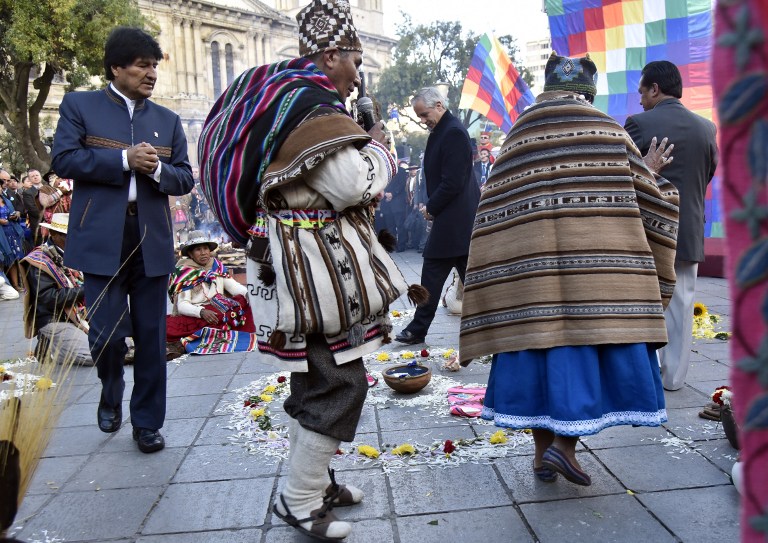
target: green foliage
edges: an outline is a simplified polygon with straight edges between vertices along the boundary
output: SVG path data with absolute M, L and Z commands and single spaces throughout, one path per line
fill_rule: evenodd
M 92 76 L 103 75 L 103 47 L 109 32 L 117 25 L 146 27 L 147 23 L 139 11 L 136 0 L 0 0 L 0 121 L 5 129 L 15 139 L 27 164 L 42 170 L 47 168 L 50 159 L 40 140 L 39 115 L 55 77 L 65 77 L 68 83 L 67 90 L 87 84 Z M 34 100 L 29 101 L 29 79 L 37 93 Z
M 428 25 L 414 25 L 407 14 L 401 13 L 403 22 L 397 30 L 398 42 L 394 50 L 392 64 L 382 72 L 373 92 L 382 104 L 395 105 L 401 110 L 409 106 L 409 98 L 420 88 L 442 82 L 449 83 L 448 99 L 449 110 L 469 124 L 472 117 L 470 112 L 459 112 L 458 105 L 463 84 L 476 46 L 481 36 L 470 31 L 465 33 L 459 21 L 436 21 Z M 498 38 L 529 85 L 533 80 L 533 76 L 514 59 L 518 50 L 514 39 L 510 34 Z M 478 115 L 474 113 L 474 120 L 478 120 Z M 414 118 L 409 121 L 419 122 Z
M 0 163 L 4 169 L 16 175 L 19 180 L 21 180 L 21 175 L 26 169 L 26 163 L 18 148 L 16 140 L 7 131 L 0 134 Z

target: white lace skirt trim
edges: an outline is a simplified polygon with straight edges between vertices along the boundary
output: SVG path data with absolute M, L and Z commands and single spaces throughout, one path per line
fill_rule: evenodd
M 549 416 L 515 416 L 495 412 L 492 408 L 484 407 L 480 417 L 486 420 L 491 420 L 498 426 L 518 429 L 539 428 L 549 430 L 559 435 L 574 436 L 582 436 L 595 434 L 608 427 L 620 425 L 658 426 L 668 420 L 665 408 L 654 412 L 627 411 L 607 413 L 596 419 L 571 421 L 554 419 Z

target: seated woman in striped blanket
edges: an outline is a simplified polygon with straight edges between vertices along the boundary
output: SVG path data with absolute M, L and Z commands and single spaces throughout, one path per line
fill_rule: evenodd
M 211 253 L 219 246 L 201 231 L 193 231 L 181 248 L 182 258 L 178 262 L 169 282 L 169 295 L 173 304 L 172 314 L 167 317 L 168 358 L 172 359 L 185 353 L 206 354 L 254 350 L 252 334 L 255 330 L 246 296 L 247 288 L 232 277 L 224 265 Z

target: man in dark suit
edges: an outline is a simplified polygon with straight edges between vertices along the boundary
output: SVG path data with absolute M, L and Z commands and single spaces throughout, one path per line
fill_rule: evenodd
M 478 160 L 473 164 L 474 176 L 478 186 L 482 188 L 490 174 L 491 167 L 491 163 L 490 159 L 491 155 L 489 150 L 485 149 L 480 149 L 478 155 Z
M 159 430 L 164 424 L 166 401 L 165 320 L 167 279 L 174 266 L 174 246 L 168 197 L 186 194 L 193 188 L 192 172 L 187 157 L 187 141 L 177 114 L 148 100 L 152 94 L 162 53 L 156 40 L 140 29 L 121 27 L 114 29 L 106 42 L 104 64 L 109 85 L 101 91 L 67 93 L 62 101 L 53 152 L 53 168 L 60 176 L 75 179 L 64 265 L 83 271 L 86 304 L 90 326 L 89 344 L 103 386 L 96 419 L 103 432 L 116 432 L 122 423 L 123 365 L 127 349 L 125 338 L 132 335 L 135 341 L 134 384 L 130 405 L 133 436 L 142 452 L 155 452 L 164 448 L 164 439 Z
M 427 142 L 423 165 L 428 199 L 423 209 L 424 217 L 434 221 L 423 253 L 424 259 L 421 277 L 422 284 L 429 292 L 430 298 L 427 304 L 418 307 L 412 321 L 395 339 L 401 343 L 414 344 L 423 342 L 433 319 L 441 296 L 443 286 L 452 269 L 456 268 L 463 282 L 467 263 L 471 233 L 480 194 L 472 169 L 472 146 L 466 128 L 446 109 L 446 100 L 436 88 L 423 88 L 410 100 L 414 111 L 431 132 Z
M 674 184 L 680 195 L 679 228 L 675 266 L 677 280 L 673 296 L 665 314 L 669 342 L 659 353 L 664 389 L 677 390 L 683 387 L 689 363 L 692 340 L 692 319 L 698 263 L 704 260 L 704 202 L 707 186 L 714 175 L 718 159 L 715 124 L 690 111 L 681 103 L 682 91 L 682 79 L 678 68 L 669 61 L 654 61 L 643 67 L 638 93 L 644 112 L 628 117 L 625 128 L 643 154 L 647 152 L 654 136 L 660 141 L 665 136 L 674 147 L 674 160 L 664 170 L 664 177 Z
M 34 245 L 39 245 L 42 241 L 40 235 L 38 226 L 42 217 L 42 207 L 38 201 L 38 196 L 42 183 L 42 177 L 39 171 L 35 169 L 29 169 L 27 173 L 31 186 L 23 190 L 23 201 L 25 210 L 27 214 L 30 229 L 33 239 Z
M 401 252 L 405 250 L 407 241 L 407 232 L 405 226 L 406 213 L 408 205 L 407 198 L 407 183 L 409 178 L 408 169 L 408 159 L 399 160 L 399 166 L 397 172 L 385 189 L 381 206 L 384 217 L 384 223 L 387 230 L 397 237 L 396 252 Z

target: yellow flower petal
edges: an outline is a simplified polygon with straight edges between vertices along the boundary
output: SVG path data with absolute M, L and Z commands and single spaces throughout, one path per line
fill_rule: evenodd
M 265 414 L 265 409 L 263 408 L 259 408 L 261 409 L 254 409 L 250 411 L 250 414 L 253 420 L 255 420 Z
M 490 437 L 490 443 L 495 444 L 503 444 L 507 442 L 508 440 L 503 430 L 500 430 L 496 432 Z
M 406 359 L 413 359 L 415 356 L 414 352 L 410 351 L 405 351 L 400 354 L 401 358 Z
M 455 349 L 448 349 L 444 354 L 443 352 L 443 357 L 447 359 L 452 357 L 455 352 L 456 352 Z
M 399 311 L 395 310 L 391 311 L 391 316 L 394 317 L 400 317 L 401 315 Z
M 358 447 L 358 452 L 363 455 L 370 458 L 378 458 L 380 454 L 378 450 L 373 447 L 366 445 L 362 445 Z
M 261 401 L 267 402 L 271 402 L 273 399 L 273 397 L 271 395 L 267 394 L 261 394 L 259 397 Z
M 45 390 L 50 389 L 53 385 L 53 383 L 51 379 L 46 377 L 42 377 L 37 380 L 36 385 L 35 385 L 38 390 Z
M 415 454 L 415 448 L 411 444 L 405 443 L 401 445 L 392 449 L 392 454 L 398 455 L 411 454 Z
M 704 316 L 708 314 L 708 310 L 707 306 L 702 303 L 698 302 L 697 301 L 694 305 L 693 313 L 694 317 Z
M 5 366 L 0 365 L 0 374 L 5 373 L 6 369 Z
M 379 361 L 386 361 L 390 360 L 390 358 L 389 354 L 385 352 L 382 352 L 378 354 L 376 358 Z
M 275 392 L 276 391 L 276 387 L 273 385 L 269 385 L 264 389 L 264 393 L 267 394 L 271 394 Z

